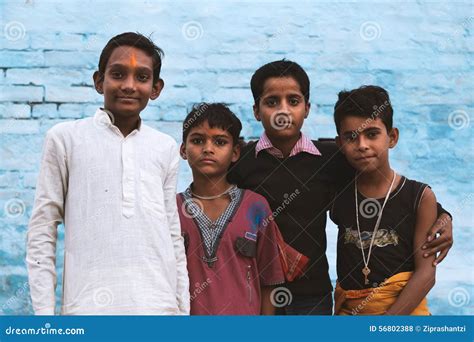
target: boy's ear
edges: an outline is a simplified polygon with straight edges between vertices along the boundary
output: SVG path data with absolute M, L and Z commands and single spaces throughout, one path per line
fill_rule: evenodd
M 398 128 L 393 127 L 389 134 L 389 148 L 394 148 L 396 145 L 398 141 L 399 137 L 399 132 Z
M 98 71 L 95 71 L 93 75 L 93 77 L 94 85 L 96 90 L 99 94 L 103 94 L 103 87 L 104 75 Z
M 240 143 L 237 143 L 233 148 L 232 160 L 230 161 L 235 162 L 240 158 L 241 147 Z
M 310 105 L 309 101 L 305 106 L 305 111 L 306 111 L 305 115 L 305 119 L 307 118 L 310 112 L 311 103 Z
M 183 142 L 180 147 L 180 153 L 181 157 L 185 160 L 187 160 L 186 151 L 185 145 Z
M 253 106 L 254 117 L 255 117 L 257 121 L 261 121 L 261 118 L 258 112 L 258 106 L 259 105 L 255 104 Z
M 151 100 L 154 100 L 159 97 L 159 96 L 161 92 L 164 87 L 164 81 L 161 79 L 158 80 L 158 81 L 154 83 L 150 97 Z

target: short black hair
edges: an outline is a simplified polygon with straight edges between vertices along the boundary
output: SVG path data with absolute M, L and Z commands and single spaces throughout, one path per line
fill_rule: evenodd
M 242 128 L 242 124 L 235 114 L 223 103 L 207 103 L 203 102 L 195 105 L 186 117 L 183 123 L 183 142 L 185 143 L 188 135 L 192 128 L 198 126 L 207 121 L 211 128 L 217 127 L 229 132 L 233 139 L 233 145 L 236 145 L 239 141 L 239 136 Z
M 393 126 L 393 111 L 388 92 L 382 87 L 371 85 L 365 85 L 349 91 L 341 91 L 338 95 L 338 99 L 334 108 L 334 119 L 338 134 L 340 133 L 340 126 L 343 119 L 348 116 L 352 116 L 375 119 L 380 117 L 388 132 L 390 132 Z
M 155 83 L 159 80 L 162 62 L 162 58 L 164 57 L 164 51 L 155 45 L 151 39 L 139 33 L 129 32 L 125 32 L 110 39 L 103 49 L 100 56 L 98 68 L 100 75 L 103 77 L 109 59 L 115 48 L 122 46 L 129 46 L 134 47 L 143 51 L 149 56 L 152 57 L 153 63 L 153 83 Z
M 310 89 L 310 81 L 308 75 L 300 65 L 295 62 L 283 59 L 283 60 L 274 61 L 264 65 L 255 71 L 251 79 L 250 85 L 255 103 L 257 106 L 264 89 L 265 80 L 275 77 L 292 77 L 298 84 L 306 102 L 309 103 Z

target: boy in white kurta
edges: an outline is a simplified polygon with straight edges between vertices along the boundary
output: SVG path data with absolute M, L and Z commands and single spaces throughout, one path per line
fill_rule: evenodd
M 65 223 L 65 251 L 62 314 L 124 314 L 189 314 L 189 285 L 183 239 L 181 235 L 175 198 L 179 154 L 175 140 L 143 124 L 139 115 L 150 99 L 157 99 L 164 83 L 159 77 L 162 51 L 144 36 L 134 33 L 124 33 L 111 39 L 102 52 L 99 63 L 99 69 L 94 75 L 95 90 L 104 95 L 104 108 L 98 109 L 93 117 L 56 125 L 46 135 L 34 207 L 28 230 L 27 261 L 32 302 L 36 314 L 54 315 L 55 311 L 56 266 L 55 260 L 58 223 Z

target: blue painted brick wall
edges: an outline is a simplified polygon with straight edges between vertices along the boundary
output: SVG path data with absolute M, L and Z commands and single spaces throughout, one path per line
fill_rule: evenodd
M 180 140 L 181 121 L 194 102 L 203 101 L 226 101 L 242 120 L 245 138 L 257 138 L 263 130 L 252 118 L 252 102 L 249 81 L 254 70 L 267 62 L 285 57 L 301 64 L 310 75 L 312 109 L 303 131 L 314 138 L 335 136 L 332 109 L 339 90 L 367 84 L 379 84 L 390 91 L 395 112 L 395 122 L 401 131 L 401 141 L 392 154 L 393 164 L 399 172 L 430 184 L 443 204 L 455 217 L 455 246 L 438 270 L 438 282 L 429 297 L 433 314 L 473 314 L 473 255 L 471 245 L 473 234 L 473 141 L 472 136 L 473 84 L 473 2 L 399 2 L 333 3 L 274 1 L 237 3 L 218 1 L 183 2 L 133 1 L 15 1 L 1 0 L 0 7 L 0 314 L 28 314 L 32 312 L 24 260 L 27 223 L 31 213 L 42 144 L 45 132 L 56 123 L 92 115 L 103 99 L 92 88 L 92 76 L 102 48 L 113 35 L 126 31 L 139 31 L 152 36 L 165 51 L 162 75 L 166 85 L 159 99 L 151 103 L 141 116 L 152 126 Z M 335 253 L 336 229 L 331 223 L 328 227 L 328 254 L 331 264 L 331 276 L 335 279 Z M 58 248 L 58 280 L 61 276 L 64 230 L 61 226 Z M 190 182 L 190 172 L 184 161 L 181 166 L 180 191 Z

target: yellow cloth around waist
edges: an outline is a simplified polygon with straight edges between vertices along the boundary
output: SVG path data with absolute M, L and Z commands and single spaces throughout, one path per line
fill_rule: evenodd
M 403 289 L 412 275 L 412 272 L 401 272 L 389 278 L 380 287 L 357 290 L 343 290 L 338 282 L 336 285 L 335 294 L 335 315 L 383 315 L 393 305 Z M 430 315 L 427 304 L 426 296 L 413 311 L 410 315 Z

